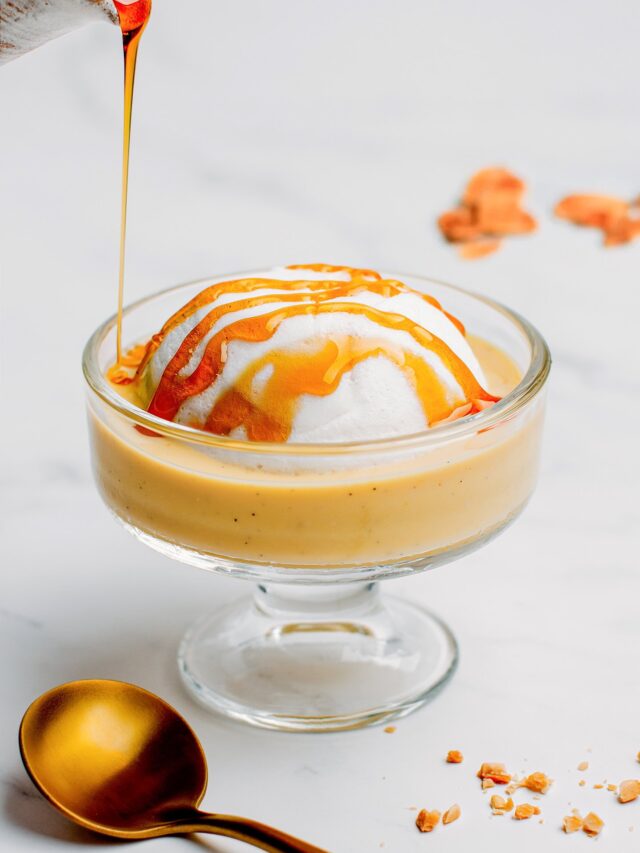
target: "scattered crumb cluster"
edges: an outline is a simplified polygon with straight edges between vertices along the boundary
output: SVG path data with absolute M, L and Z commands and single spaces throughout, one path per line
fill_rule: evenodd
M 491 254 L 501 247 L 503 237 L 531 233 L 537 229 L 537 221 L 520 206 L 526 189 L 524 181 L 504 168 L 493 167 L 481 170 L 474 174 L 467 185 L 459 206 L 442 214 L 438 219 L 439 229 L 446 240 L 457 245 L 462 259 L 476 259 Z M 602 232 L 605 246 L 609 247 L 628 243 L 640 236 L 640 198 L 630 201 L 612 196 L 592 194 L 575 194 L 567 196 L 557 203 L 554 210 L 556 216 L 579 226 L 597 228 Z
M 431 832 L 440 821 L 441 815 L 438 810 L 429 811 L 423 808 L 419 813 L 416 819 L 416 825 L 421 832 Z M 461 810 L 459 804 L 454 804 L 446 810 L 442 816 L 442 824 L 447 825 L 457 820 L 461 814 Z
M 483 790 L 501 785 L 505 796 L 496 792 L 490 796 L 489 805 L 493 815 L 500 816 L 511 813 L 514 820 L 522 821 L 541 815 L 541 807 L 524 801 L 516 805 L 512 797 L 520 788 L 533 792 L 533 800 L 538 800 L 550 790 L 554 781 L 541 771 L 536 771 L 518 779 L 508 772 L 504 764 L 495 762 L 483 762 L 476 774 L 479 779 Z M 596 813 L 590 812 L 583 818 L 577 808 L 563 818 L 562 828 L 566 835 L 580 831 L 591 837 L 598 836 L 604 827 L 604 822 Z M 416 819 L 416 826 L 421 832 L 428 833 L 433 831 L 440 822 L 445 825 L 455 822 L 461 815 L 461 807 L 456 803 L 450 807 L 442 814 L 437 810 L 421 809 Z M 618 786 L 606 783 L 607 791 L 615 793 L 619 803 L 624 804 L 640 799 L 640 779 L 630 779 L 621 782 Z M 461 764 L 463 760 L 462 752 L 454 749 L 447 753 L 445 761 L 450 764 Z M 577 770 L 583 772 L 589 769 L 589 761 L 581 761 L 577 766 Z M 595 784 L 593 788 L 604 788 L 605 784 Z M 580 780 L 579 785 L 586 785 L 585 780 Z M 640 752 L 636 757 L 640 762 Z
M 602 195 L 570 195 L 561 200 L 555 207 L 555 215 L 576 225 L 600 229 L 603 235 L 604 245 L 608 247 L 627 243 L 640 236 L 640 198 L 630 202 L 615 197 Z
M 437 219 L 442 235 L 450 242 L 458 244 L 460 255 L 467 260 L 482 257 L 497 250 L 501 244 L 501 237 L 532 232 L 538 227 L 535 219 L 520 206 L 526 187 L 522 180 L 504 168 L 488 168 L 477 172 L 468 183 L 459 207 L 444 213 Z
M 564 817 L 562 827 L 565 833 L 570 834 L 581 830 L 589 836 L 592 837 L 599 835 L 604 825 L 604 823 L 600 817 L 593 812 L 589 812 L 583 819 L 578 810 L 574 809 L 571 815 Z

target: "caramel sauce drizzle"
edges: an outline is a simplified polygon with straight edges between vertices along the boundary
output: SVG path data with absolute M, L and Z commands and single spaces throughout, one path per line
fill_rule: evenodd
M 461 393 L 456 395 L 447 389 L 432 367 L 423 358 L 380 337 L 360 338 L 343 334 L 305 343 L 304 350 L 276 350 L 253 362 L 234 384 L 216 400 L 203 429 L 223 436 L 243 425 L 250 440 L 286 441 L 290 436 L 298 401 L 302 395 L 327 396 L 335 391 L 344 375 L 365 359 L 382 355 L 399 366 L 415 390 L 429 424 L 452 420 L 481 410 L 497 400 L 480 386 L 467 365 L 439 338 L 406 316 L 351 302 L 334 301 L 366 291 L 388 296 L 411 291 L 447 315 L 434 297 L 416 292 L 397 280 L 384 280 L 376 271 L 316 264 L 290 268 L 325 273 L 348 272 L 350 281 L 322 280 L 281 281 L 267 278 L 252 278 L 218 283 L 208 287 L 175 313 L 144 348 L 136 347 L 125 356 L 124 370 L 115 365 L 109 378 L 120 385 L 140 379 L 150 359 L 168 333 L 188 319 L 195 311 L 227 293 L 246 293 L 248 297 L 212 308 L 184 338 L 162 376 L 147 410 L 152 414 L 173 421 L 184 402 L 208 389 L 219 377 L 226 361 L 228 347 L 233 341 L 262 342 L 269 340 L 285 320 L 306 314 L 345 313 L 362 316 L 382 328 L 406 332 L 424 349 L 434 354 L 458 383 Z M 199 362 L 190 375 L 185 372 L 197 348 L 201 347 L 213 327 L 224 315 L 285 300 L 288 304 L 273 311 L 236 320 L 209 337 Z M 266 368 L 271 372 L 259 393 L 254 392 L 255 377 Z M 280 291 L 274 294 L 248 295 L 267 288 Z M 465 329 L 451 317 L 457 328 Z
M 124 62 L 124 103 L 121 204 L 120 237 L 119 270 L 117 307 L 116 348 L 117 363 L 120 363 L 122 358 L 122 320 L 124 289 L 127 210 L 130 142 L 136 61 L 140 39 L 148 21 L 151 11 L 151 0 L 114 0 L 119 18 L 122 35 Z
M 428 294 L 424 294 L 409 287 L 402 282 L 390 279 L 384 280 L 377 271 L 324 264 L 310 264 L 306 265 L 290 265 L 286 269 L 311 271 L 322 273 L 347 273 L 350 277 L 349 283 L 332 280 L 306 280 L 282 281 L 260 277 L 219 282 L 204 289 L 183 306 L 168 319 L 159 332 L 153 335 L 147 345 L 147 351 L 139 366 L 138 375 L 142 373 L 156 350 L 171 331 L 184 322 L 200 308 L 214 302 L 218 297 L 231 293 L 248 293 L 256 290 L 269 289 L 292 291 L 300 290 L 325 291 L 332 288 L 332 295 L 325 298 L 333 298 L 337 296 L 354 295 L 367 290 L 388 297 L 402 293 L 412 293 L 442 312 L 458 329 L 464 335 L 466 334 L 464 326 L 459 319 L 444 310 L 438 300 Z M 235 302 L 234 310 L 263 303 L 243 303 Z M 213 325 L 220 315 L 216 315 L 209 328 Z M 273 301 L 283 301 L 281 295 Z
M 395 349 L 383 340 L 365 340 L 348 336 L 342 336 L 323 342 L 320 347 L 303 353 L 279 351 L 268 354 L 251 365 L 230 390 L 224 393 L 215 404 L 205 425 L 206 430 L 222 435 L 227 435 L 236 428 L 244 426 L 248 439 L 259 441 L 286 441 L 289 437 L 300 392 L 317 396 L 327 396 L 336 390 L 344 374 L 369 357 L 384 355 L 404 370 L 417 389 L 432 386 L 434 394 L 425 400 L 429 422 L 437 420 L 450 409 L 444 391 L 433 370 L 419 357 L 412 353 Z M 267 367 L 272 367 L 272 373 L 260 394 L 256 395 L 252 388 L 255 377 Z M 301 392 L 300 376 L 304 376 L 304 386 Z

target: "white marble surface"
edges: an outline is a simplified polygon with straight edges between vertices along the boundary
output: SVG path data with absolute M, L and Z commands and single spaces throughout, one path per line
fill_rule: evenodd
M 178 685 L 175 644 L 193 617 L 246 591 L 240 583 L 174 564 L 139 545 L 113 522 L 94 491 L 89 470 L 79 360 L 84 339 L 113 307 L 117 259 L 120 60 L 116 32 L 105 26 L 80 31 L 2 69 L 1 191 L 3 399 L 0 789 L 0 850 L 70 851 L 105 843 L 68 825 L 36 794 L 21 767 L 15 740 L 20 716 L 32 698 L 57 682 L 94 675 L 134 681 L 164 696 L 187 716 L 203 740 L 212 770 L 205 806 L 261 818 L 339 853 L 384 851 L 560 851 L 592 844 L 584 835 L 564 837 L 558 825 L 571 806 L 598 811 L 607 823 L 597 849 L 625 853 L 640 845 L 640 802 L 622 807 L 592 783 L 638 776 L 640 615 L 638 560 L 640 244 L 604 252 L 596 234 L 552 220 L 548 210 L 564 192 L 591 189 L 629 195 L 640 191 L 640 121 L 637 54 L 640 20 L 635 2 L 541 4 L 360 0 L 353 2 L 158 0 L 141 54 L 132 167 L 128 299 L 200 275 L 282 261 L 323 260 L 413 270 L 456 282 L 504 300 L 534 321 L 547 336 L 555 357 L 541 484 L 523 519 L 490 547 L 447 568 L 390 584 L 394 592 L 429 603 L 456 629 L 462 652 L 460 671 L 438 699 L 387 734 L 380 729 L 330 736 L 291 736 L 251 730 L 210 716 L 193 705 Z M 483 261 L 465 264 L 438 238 L 433 222 L 473 169 L 503 162 L 530 179 L 529 207 L 541 218 L 540 232 Z M 491 817 L 473 774 L 482 760 L 502 760 L 515 770 L 541 768 L 557 780 L 542 804 L 544 824 Z M 409 806 L 445 808 L 457 800 L 463 819 L 429 837 L 418 835 Z M 145 851 L 187 851 L 194 841 L 166 839 L 145 843 Z M 466 754 L 462 767 L 445 766 L 442 756 L 454 746 Z M 240 846 L 203 837 L 199 849 L 230 851 Z M 584 789 L 576 765 L 590 760 Z

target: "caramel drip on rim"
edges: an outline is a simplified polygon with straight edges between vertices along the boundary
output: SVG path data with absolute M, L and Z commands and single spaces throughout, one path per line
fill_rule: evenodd
M 133 381 L 134 375 L 146 353 L 146 346 L 141 343 L 128 350 L 126 354 L 122 355 L 119 360 L 107 370 L 107 378 L 113 383 L 119 385 L 128 385 Z

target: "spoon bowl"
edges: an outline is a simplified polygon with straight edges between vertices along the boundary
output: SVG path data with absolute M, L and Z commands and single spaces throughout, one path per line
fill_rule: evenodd
M 34 784 L 53 805 L 70 819 L 88 829 L 117 838 L 140 839 L 187 832 L 201 831 L 233 837 L 274 853 L 323 853 L 319 849 L 262 824 L 239 817 L 208 814 L 197 810 L 207 786 L 207 766 L 203 749 L 189 725 L 172 707 L 150 692 L 131 684 L 107 680 L 83 680 L 61 685 L 40 696 L 27 710 L 20 725 L 19 742 L 23 762 Z

